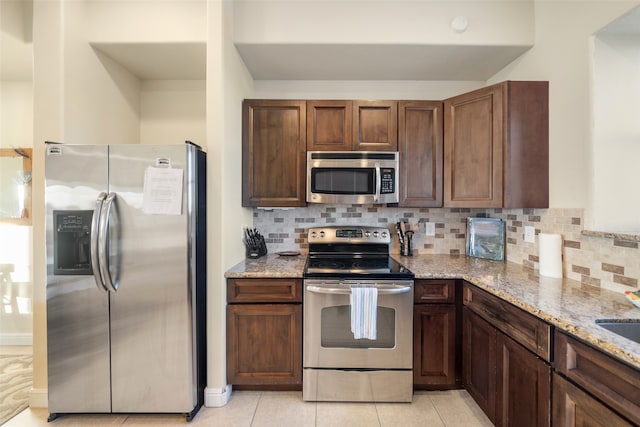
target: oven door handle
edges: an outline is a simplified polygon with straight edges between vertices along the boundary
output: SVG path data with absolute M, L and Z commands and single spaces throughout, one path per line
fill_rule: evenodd
M 325 294 L 329 294 L 350 295 L 352 291 L 348 288 L 338 288 L 315 286 L 307 286 L 307 290 L 314 293 Z M 410 286 L 396 286 L 398 287 L 382 288 L 378 288 L 378 295 L 394 295 L 406 293 L 411 291 L 412 287 Z

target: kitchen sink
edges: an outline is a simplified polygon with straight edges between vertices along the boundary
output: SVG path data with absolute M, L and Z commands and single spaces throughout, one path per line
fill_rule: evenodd
M 640 344 L 640 319 L 627 320 L 625 319 L 598 319 L 594 322 L 599 326 L 619 335 Z

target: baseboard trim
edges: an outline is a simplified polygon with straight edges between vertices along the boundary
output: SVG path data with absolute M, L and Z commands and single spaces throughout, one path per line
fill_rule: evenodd
M 220 407 L 225 406 L 228 402 L 232 393 L 232 385 L 227 385 L 223 388 L 210 388 L 208 386 L 205 390 L 205 407 Z
M 39 389 L 33 388 L 30 390 L 29 401 L 29 406 L 33 408 L 48 408 L 48 389 Z
M 232 385 L 227 385 L 224 389 L 216 388 L 205 388 L 205 407 L 221 407 L 227 404 L 232 393 Z M 30 390 L 29 402 L 29 406 L 33 408 L 48 408 L 48 389 L 36 389 L 34 388 Z
M 0 345 L 5 346 L 31 346 L 33 342 L 33 335 L 30 333 L 0 333 Z

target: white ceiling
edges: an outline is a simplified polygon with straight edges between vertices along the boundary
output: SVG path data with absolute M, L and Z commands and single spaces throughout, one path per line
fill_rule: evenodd
M 254 79 L 259 80 L 465 80 L 484 81 L 525 52 L 531 46 L 464 46 L 426 45 L 375 45 L 283 44 L 236 44 L 237 49 Z
M 204 80 L 206 76 L 206 42 L 182 42 L 180 43 L 90 43 L 96 50 L 105 54 L 123 66 L 142 80 Z
M 626 14 L 620 17 L 599 31 L 598 35 L 634 36 L 640 36 L 640 6 L 636 7 Z

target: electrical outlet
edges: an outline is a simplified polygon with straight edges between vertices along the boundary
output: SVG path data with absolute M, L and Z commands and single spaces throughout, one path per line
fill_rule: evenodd
M 431 222 L 425 222 L 425 235 L 428 236 L 435 236 L 435 223 Z
M 524 229 L 524 241 L 526 242 L 535 243 L 535 227 L 531 226 L 525 226 Z

